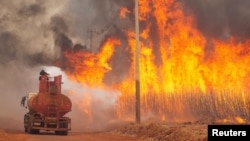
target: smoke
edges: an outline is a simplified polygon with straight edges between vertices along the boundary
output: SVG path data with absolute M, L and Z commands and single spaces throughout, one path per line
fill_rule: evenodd
M 26 112 L 27 112 L 26 109 L 21 107 L 20 105 L 21 97 L 26 95 L 30 92 L 37 92 L 38 84 L 38 78 L 39 72 L 41 68 L 37 67 L 31 68 L 24 66 L 16 61 L 15 61 L 8 62 L 8 65 L 2 65 L 2 67 L 0 67 L 1 76 L 0 85 L 1 90 L 0 111 L 1 109 L 0 118 L 0 128 L 4 128 L 18 130 L 23 129 L 23 117 Z
M 28 111 L 20 106 L 21 97 L 31 92 L 37 92 L 38 88 L 38 77 L 40 70 L 46 68 L 48 72 L 56 70 L 56 73 L 62 74 L 63 71 L 57 68 L 51 68 L 56 62 L 65 61 L 62 53 L 67 50 L 73 49 L 78 50 L 89 48 L 89 33 L 90 29 L 96 29 L 93 38 L 97 50 L 103 37 L 110 31 L 110 27 L 116 24 L 117 12 L 119 8 L 118 1 L 110 0 L 111 1 L 91 0 L 61 0 L 45 1 L 33 0 L 11 1 L 0 0 L 0 66 L 1 64 L 0 73 L 1 75 L 0 86 L 2 93 L 0 103 L 0 128 L 16 129 L 23 130 L 23 115 Z M 61 87 L 66 88 L 62 91 L 71 98 L 73 102 L 73 108 L 69 115 L 72 116 L 72 130 L 100 130 L 107 129 L 112 124 L 110 120 L 114 118 L 114 102 L 119 94 L 112 91 L 104 91 L 96 89 L 91 89 L 66 79 L 65 84 Z M 89 98 L 89 105 L 84 105 L 85 100 Z M 87 109 L 92 112 L 90 115 L 83 111 Z M 13 121 L 13 125 L 5 124 Z M 62 76 L 66 78 L 66 75 Z M 124 3 L 124 1 L 119 2 Z
M 68 3 L 67 8 L 68 9 L 63 12 L 67 14 L 70 21 L 71 26 L 70 27 L 70 31 L 68 34 L 75 44 L 81 44 L 87 46 L 88 49 L 97 52 L 100 46 L 100 45 L 104 38 L 107 34 L 111 34 L 116 35 L 117 29 L 122 30 L 122 26 L 126 26 L 120 20 L 118 15 L 121 6 L 127 6 L 132 1 L 112 0 L 108 0 L 104 1 L 98 0 L 73 0 Z M 119 28 L 116 27 L 119 26 Z M 128 26 L 127 24 L 126 27 Z
M 238 1 L 234 0 L 204 0 L 200 1 L 194 0 L 180 0 L 184 5 L 189 14 L 191 12 L 195 17 L 197 24 L 198 29 L 205 35 L 209 37 L 214 37 L 218 39 L 226 39 L 231 36 L 235 36 L 239 39 L 246 39 L 250 37 L 250 21 L 248 17 L 250 16 L 250 11 L 249 9 L 250 5 L 250 1 L 246 0 L 242 0 Z
M 8 63 L 9 61 L 16 60 L 19 62 L 32 66 L 44 64 L 51 64 L 54 59 L 58 58 L 57 51 L 54 45 L 54 40 L 52 32 L 50 28 L 51 17 L 55 14 L 53 13 L 63 8 L 63 4 L 60 0 L 61 6 L 56 3 L 56 1 L 51 2 L 31 1 L 26 0 L 21 2 L 12 2 L 0 1 L 1 5 L 0 26 L 0 39 L 1 43 L 0 47 L 1 53 L 1 63 Z
M 56 60 L 62 59 L 61 51 L 62 51 L 74 48 L 86 48 L 90 49 L 90 42 L 92 42 L 94 50 L 97 51 L 101 42 L 107 33 L 116 35 L 118 31 L 133 26 L 133 13 L 130 14 L 130 22 L 119 19 L 118 15 L 120 7 L 126 7 L 133 11 L 134 4 L 133 0 L 128 1 L 120 0 L 108 0 L 104 1 L 98 0 L 65 0 L 61 1 L 57 0 L 51 1 L 25 0 L 21 2 L 16 1 L 8 2 L 2 0 L 0 6 L 1 10 L 0 19 L 0 59 L 0 63 L 3 64 L 13 60 L 17 60 L 30 66 L 43 65 L 53 65 Z M 248 38 L 250 35 L 249 25 L 250 22 L 248 18 L 250 13 L 248 7 L 250 6 L 250 2 L 246 0 L 237 1 L 233 0 L 205 0 L 201 1 L 187 0 L 179 0 L 184 6 L 187 13 L 192 13 L 195 17 L 199 30 L 208 37 L 227 38 L 232 35 L 241 38 Z M 91 37 L 90 32 L 94 32 Z
M 120 94 L 118 91 L 112 90 L 104 90 L 95 88 L 91 88 L 81 84 L 74 82 L 70 81 L 64 72 L 60 68 L 54 67 L 45 67 L 46 71 L 50 73 L 51 76 L 56 76 L 54 75 L 62 74 L 62 79 L 63 83 L 62 88 L 62 93 L 68 96 L 72 101 L 73 106 L 72 111 L 65 115 L 72 119 L 72 131 L 106 131 L 112 129 L 113 127 L 121 125 L 121 120 L 116 119 L 115 108 L 116 100 Z
M 50 29 L 50 19 L 54 14 L 59 12 L 65 2 L 61 1 L 59 5 L 57 1 L 51 1 L 45 2 L 33 0 L 33 1 L 28 0 L 18 1 L 9 1 L 1 0 L 0 3 L 0 64 L 1 66 L 0 71 L 1 77 L 0 84 L 1 92 L 0 108 L 1 112 L 0 116 L 1 120 L 0 127 L 3 128 L 22 129 L 23 116 L 26 112 L 25 108 L 21 110 L 20 103 L 21 97 L 32 91 L 37 91 L 38 85 L 38 75 L 43 65 L 51 65 L 54 59 L 58 58 L 55 48 L 53 35 Z M 9 119 L 13 119 L 13 122 L 16 121 L 13 126 L 4 123 L 10 123 Z

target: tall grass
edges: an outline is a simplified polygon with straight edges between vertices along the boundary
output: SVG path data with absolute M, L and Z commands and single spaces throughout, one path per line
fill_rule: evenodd
M 237 92 L 239 93 L 224 91 L 222 92 L 211 92 L 205 94 L 201 92 L 180 93 L 164 94 L 151 94 L 145 95 L 141 97 L 141 111 L 142 119 L 148 117 L 155 117 L 160 119 L 163 117 L 167 120 L 182 120 L 189 117 L 192 117 L 197 120 L 204 117 L 214 119 L 229 119 L 237 117 L 240 117 L 245 120 L 250 120 L 250 93 L 244 92 Z M 126 98 L 122 97 L 118 100 L 117 105 L 117 110 L 120 118 L 131 117 L 128 119 L 133 119 L 135 114 L 135 101 L 134 96 L 127 96 Z

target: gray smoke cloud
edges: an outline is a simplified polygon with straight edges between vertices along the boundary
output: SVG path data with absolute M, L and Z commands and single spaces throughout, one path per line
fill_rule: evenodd
M 195 17 L 195 19 L 197 22 L 198 29 L 205 35 L 211 37 L 222 39 L 228 38 L 230 35 L 235 36 L 240 39 L 246 39 L 250 37 L 250 19 L 248 18 L 250 15 L 250 11 L 249 9 L 250 5 L 250 1 L 248 0 L 213 0 L 204 0 L 200 1 L 194 0 L 180 0 L 184 5 L 187 11 L 191 12 Z
M 99 0 L 65 0 L 61 1 L 57 0 L 51 1 L 25 0 L 8 2 L 10 1 L 0 0 L 0 6 L 1 10 L 0 17 L 0 64 L 6 64 L 14 60 L 29 66 L 44 65 L 54 65 L 55 60 L 61 59 L 61 51 L 71 49 L 75 47 L 76 49 L 86 48 L 90 49 L 90 30 L 92 30 L 92 45 L 95 51 L 97 51 L 104 37 L 108 34 L 112 34 L 125 39 L 121 33 L 122 28 L 133 28 L 133 17 L 129 18 L 130 22 L 118 19 L 118 13 L 121 6 L 128 7 L 132 12 L 134 5 L 134 1 L 130 0 L 126 1 L 122 0 L 107 0 L 103 1 Z M 250 35 L 250 21 L 248 17 L 250 13 L 249 9 L 250 3 L 248 0 L 234 1 L 236 0 L 205 0 L 201 1 L 189 0 L 178 0 L 182 2 L 187 13 L 191 11 L 194 15 L 199 29 L 204 35 L 218 38 L 227 37 L 230 35 L 235 35 L 241 38 L 248 38 Z
M 33 1 L 26 0 L 22 1 L 5 1 L 0 1 L 1 5 L 0 24 L 0 39 L 1 43 L 0 47 L 1 63 L 7 63 L 13 60 L 18 60 L 18 62 L 26 64 L 32 66 L 44 64 L 50 64 L 54 59 L 58 58 L 57 51 L 54 46 L 53 35 L 50 29 L 51 18 L 54 14 L 54 12 L 60 11 L 63 7 L 63 1 L 61 6 L 56 3 L 56 1 L 51 2 Z
M 70 27 L 71 31 L 67 34 L 70 36 L 74 43 L 84 44 L 90 49 L 95 52 L 97 52 L 101 43 L 106 35 L 109 34 L 114 34 L 118 31 L 116 30 L 121 30 L 122 26 L 126 26 L 122 23 L 121 23 L 118 16 L 120 7 L 123 6 L 127 6 L 132 2 L 133 4 L 133 1 L 113 0 L 107 0 L 103 1 L 99 0 L 74 0 L 67 4 L 67 9 L 64 13 L 64 15 L 68 15 L 71 25 Z M 128 26 L 127 24 L 126 27 Z M 90 48 L 92 47 L 93 49 Z

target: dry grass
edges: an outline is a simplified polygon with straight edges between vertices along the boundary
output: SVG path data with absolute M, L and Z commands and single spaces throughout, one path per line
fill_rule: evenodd
M 206 124 L 186 123 L 170 123 L 166 124 L 158 123 L 149 123 L 145 122 L 147 123 L 137 124 L 131 124 L 118 129 L 112 132 L 118 134 L 122 135 L 131 136 L 141 138 L 142 140 L 153 141 L 167 141 L 165 140 L 174 141 L 206 141 L 207 139 L 207 126 Z
M 201 92 L 180 93 L 170 94 L 154 94 L 143 96 L 141 98 L 141 113 L 142 117 L 148 117 L 153 116 L 161 119 L 165 119 L 167 121 L 187 121 L 182 117 L 189 117 L 194 119 L 192 120 L 197 120 L 205 117 L 215 119 L 234 119 L 238 117 L 242 118 L 242 122 L 250 121 L 250 94 L 243 92 L 230 92 L 227 91 L 214 93 L 213 92 L 205 94 Z M 135 101 L 134 96 L 129 97 L 131 98 L 124 99 L 120 99 L 122 104 L 121 107 L 119 114 L 119 118 L 128 117 L 133 120 L 135 111 L 134 105 Z M 188 121 L 191 119 L 187 119 Z

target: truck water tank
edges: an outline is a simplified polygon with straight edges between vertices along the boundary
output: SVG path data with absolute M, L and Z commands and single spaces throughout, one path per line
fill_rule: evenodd
M 28 101 L 28 107 L 30 111 L 31 112 L 35 113 L 39 113 L 45 116 L 50 116 L 51 111 L 52 112 L 56 112 L 57 114 L 57 116 L 63 116 L 67 113 L 71 111 L 72 105 L 72 103 L 70 99 L 66 96 L 62 94 L 59 94 L 53 95 L 48 92 L 40 92 L 37 94 L 32 96 Z
M 61 91 L 62 80 L 62 76 L 60 75 L 53 77 L 49 77 L 48 73 L 41 73 L 39 79 L 39 91 L 36 95 L 32 96 L 28 99 L 27 105 L 29 109 L 30 112 L 42 114 L 44 116 L 52 117 L 59 116 L 59 117 L 63 116 L 71 110 L 72 105 L 71 101 L 67 96 L 62 94 Z

